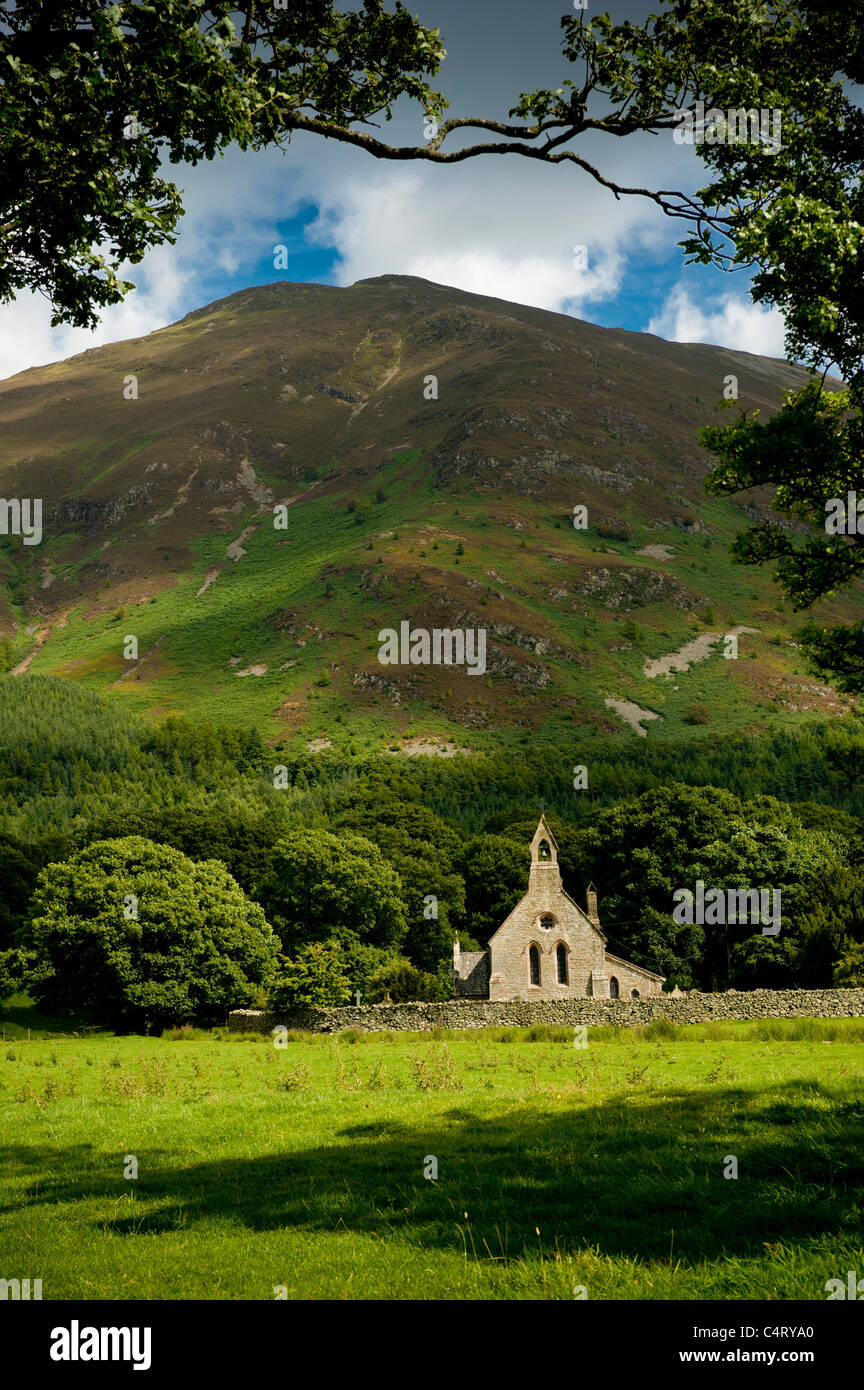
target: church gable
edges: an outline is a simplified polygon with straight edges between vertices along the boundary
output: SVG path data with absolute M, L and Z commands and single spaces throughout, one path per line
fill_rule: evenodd
M 605 953 L 604 936 L 561 888 L 556 893 L 547 888 L 540 892 L 530 890 L 490 940 L 488 949 L 490 958 L 490 998 L 560 997 L 562 992 L 589 995 L 593 971 L 602 972 Z
M 507 934 L 513 926 L 520 930 L 529 918 L 540 929 L 547 930 L 566 917 L 574 929 L 581 930 L 605 944 L 606 938 L 599 926 L 588 915 L 561 887 L 556 895 L 545 895 L 542 904 L 538 900 L 537 895 L 529 891 L 520 901 L 489 940 L 489 948 L 503 934 Z M 552 918 L 548 924 L 541 921 L 543 917 Z M 566 908 L 562 911 L 562 901 Z
M 597 937 L 605 944 L 605 939 L 596 916 L 596 894 L 590 884 L 588 898 L 589 913 L 593 907 L 593 919 L 564 891 L 558 861 L 558 845 L 543 815 L 531 843 L 531 862 L 528 891 L 489 940 L 489 946 L 510 934 L 514 927 L 521 932 L 529 925 L 546 932 L 560 922 L 572 931 L 581 931 Z

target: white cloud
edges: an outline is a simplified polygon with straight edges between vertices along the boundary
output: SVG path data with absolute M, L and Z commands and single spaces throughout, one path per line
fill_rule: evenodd
M 341 258 L 336 272 L 340 285 L 388 273 L 413 275 L 473 292 L 559 312 L 581 312 L 584 304 L 614 297 L 620 285 L 624 267 L 622 245 L 628 238 L 636 242 L 657 214 L 636 201 L 616 210 L 611 198 L 584 175 L 524 165 L 515 178 L 513 167 L 501 163 L 440 169 L 430 166 L 344 179 L 316 189 L 322 212 L 308 231 L 309 239 L 335 248 Z M 580 269 L 574 248 L 587 246 L 587 269 Z
M 106 310 L 96 332 L 50 326 L 50 307 L 37 295 L 23 295 L 14 305 L 0 307 L 0 377 L 104 343 L 146 334 L 244 283 L 284 238 L 279 229 L 305 207 L 318 207 L 319 215 L 306 232 L 308 243 L 332 248 L 339 258 L 332 278 L 341 285 L 384 274 L 410 274 L 473 292 L 591 319 L 593 305 L 613 301 L 629 268 L 654 265 L 680 236 L 680 229 L 645 199 L 618 199 L 574 166 L 553 167 L 515 157 L 488 157 L 446 167 L 424 164 L 381 164 L 360 150 L 298 134 L 287 152 L 244 153 L 233 148 L 218 162 L 170 171 L 181 187 L 186 210 L 176 245 L 157 248 L 124 274 L 139 286 L 124 304 Z M 678 340 L 700 340 L 782 356 L 782 325 L 778 315 L 730 295 L 709 310 L 700 308 L 679 288 L 651 321 L 650 330 Z M 600 155 L 586 142 L 585 154 L 622 182 L 661 183 L 667 146 L 646 141 Z M 573 248 L 587 247 L 587 269 L 580 269 Z
M 648 331 L 673 341 L 706 343 L 777 358 L 785 357 L 783 316 L 777 308 L 765 308 L 734 292 L 721 296 L 713 308 L 703 308 L 694 302 L 685 288 L 679 284 L 667 298 L 662 308 L 649 322 Z
M 293 216 L 302 200 L 298 193 L 289 194 L 273 180 L 262 180 L 260 164 L 244 160 L 240 152 L 234 152 L 221 162 L 173 172 L 173 177 L 184 184 L 186 216 L 181 220 L 177 244 L 152 248 L 138 266 L 121 266 L 121 276 L 137 285 L 124 301 L 105 310 L 95 331 L 67 325 L 50 327 L 51 307 L 39 293 L 21 293 L 13 303 L 0 307 L 0 380 L 30 367 L 56 361 L 102 344 L 143 336 L 172 322 L 207 301 L 203 284 L 216 267 L 229 274 L 248 272 L 258 263 L 263 248 L 274 245 L 276 219 Z
M 23 293 L 10 305 L 0 310 L 0 379 L 32 367 L 59 360 L 101 344 L 145 335 L 169 322 L 190 278 L 161 250 L 151 253 L 152 259 L 146 275 L 141 277 L 143 288 L 129 295 L 124 302 L 106 310 L 98 328 L 92 331 L 69 325 L 50 328 L 51 311 L 48 302 L 36 292 Z

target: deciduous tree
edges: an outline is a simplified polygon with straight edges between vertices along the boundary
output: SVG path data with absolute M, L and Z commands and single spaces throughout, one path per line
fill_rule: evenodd
M 33 917 L 19 935 L 18 944 L 28 959 L 26 987 L 41 1008 L 50 1013 L 85 1014 L 109 1024 L 134 1028 L 218 1013 L 252 1003 L 272 977 L 278 944 L 261 908 L 247 898 L 222 865 L 214 861 L 193 862 L 178 851 L 135 836 L 94 843 L 65 861 L 49 865 L 40 875 L 34 897 Z

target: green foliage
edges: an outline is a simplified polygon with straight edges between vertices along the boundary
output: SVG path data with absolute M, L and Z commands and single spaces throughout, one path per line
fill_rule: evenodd
M 31 956 L 25 984 L 41 1008 L 61 1014 L 81 1013 L 106 1023 L 131 1027 L 154 1026 L 251 1004 L 272 975 L 278 945 L 260 907 L 249 901 L 221 864 L 214 861 L 195 863 L 178 852 L 138 837 L 96 842 L 64 862 L 53 864 L 41 872 L 33 902 L 33 918 L 19 934 L 19 945 Z
M 27 953 L 15 948 L 0 951 L 0 1002 L 22 991 L 29 961 L 29 957 Z
M 348 807 L 339 818 L 338 826 L 358 831 L 375 843 L 398 874 L 408 927 L 403 950 L 416 967 L 436 975 L 447 971 L 452 959 L 453 924 L 461 920 L 465 911 L 465 884 L 455 862 L 460 846 L 459 837 L 445 820 L 421 805 L 407 802 L 370 802 L 360 789 L 354 789 Z
M 530 853 L 524 841 L 521 846 L 505 836 L 484 834 L 473 838 L 466 845 L 459 862 L 465 881 L 466 916 L 473 936 L 484 944 L 510 913 L 527 890 Z
M 263 783 L 260 768 L 269 766 L 258 731 L 205 722 L 195 725 L 175 716 L 153 727 L 127 713 L 117 702 L 104 699 L 63 679 L 25 676 L 0 680 L 0 828 L 21 841 L 46 843 L 52 859 L 62 854 L 73 834 L 81 831 L 101 819 L 106 826 L 105 839 L 128 832 L 128 817 L 167 816 L 174 810 L 205 810 L 221 822 L 236 811 L 238 823 L 249 818 L 251 806 L 261 819 L 283 820 L 294 797 L 291 792 L 276 793 L 270 781 Z M 296 776 L 305 771 L 302 759 L 297 763 Z M 206 814 L 198 827 L 206 827 Z
M 41 863 L 39 858 L 32 849 L 20 843 L 11 836 L 0 833 L 0 952 L 11 945 L 14 934 L 23 924 Z
M 797 983 L 794 967 L 794 943 L 786 933 L 776 937 L 765 936 L 757 932 L 735 943 L 730 950 L 730 977 L 736 987 L 750 989 L 762 988 L 771 989 L 793 989 Z
M 404 953 L 417 968 L 445 979 L 449 983 L 452 978 L 452 960 L 453 932 L 443 921 L 434 919 L 413 922 L 409 925 L 402 949 Z M 455 881 L 462 887 L 462 879 L 454 875 Z
M 335 935 L 342 941 L 355 940 L 383 948 L 397 947 L 405 936 L 406 924 L 399 877 L 386 861 L 377 846 L 362 836 L 346 833 L 338 836 L 324 830 L 289 831 L 275 846 L 268 875 L 260 885 L 259 897 L 287 952 L 311 940 L 327 940 Z
M 419 970 L 405 958 L 397 958 L 382 965 L 370 979 L 368 989 L 368 1003 L 382 1002 L 387 997 L 393 1004 L 414 1001 L 439 1001 L 448 997 L 451 991 L 445 991 L 446 985 L 439 977 Z
M 277 1012 L 312 1006 L 339 1006 L 350 1002 L 350 986 L 338 942 L 312 942 L 296 953 L 292 959 L 283 958 L 278 975 L 269 993 L 269 1007 Z
M 311 5 L 249 6 L 241 29 L 235 5 L 224 0 L 189 5 L 188 0 L 160 0 L 159 5 L 83 3 L 74 6 L 21 0 L 0 12 L 0 134 L 4 171 L 0 216 L 0 299 L 7 300 L 26 287 L 45 292 L 54 303 L 54 321 L 95 326 L 101 307 L 118 302 L 133 285 L 117 278 L 123 262 L 139 263 L 149 247 L 173 241 L 182 209 L 178 187 L 160 176 L 167 161 L 178 164 L 210 160 L 233 143 L 250 150 L 281 143 L 298 126 L 334 135 L 355 123 L 390 117 L 395 100 L 406 94 L 438 114 L 445 104 L 424 79 L 437 71 L 444 53 L 437 31 L 425 28 L 400 5 L 390 15 L 379 0 L 365 0 L 361 10 L 346 13 L 329 0 Z
M 480 948 L 527 889 L 528 845 L 538 822 L 537 787 L 543 787 L 567 891 L 581 903 L 589 878 L 597 884 L 602 922 L 611 951 L 659 970 L 684 987 L 748 986 L 781 968 L 788 981 L 813 986 L 831 984 L 838 961 L 863 938 L 861 897 L 864 731 L 857 719 L 812 725 L 770 736 L 703 736 L 684 744 L 591 737 L 580 744 L 580 759 L 590 767 L 590 789 L 573 791 L 568 763 L 557 747 L 429 760 L 279 750 L 289 786 L 276 792 L 269 776 L 249 768 L 260 756 L 246 733 L 194 730 L 183 720 L 152 728 L 68 682 L 23 676 L 0 684 L 0 952 L 25 924 L 36 875 L 48 864 L 67 861 L 92 842 L 135 834 L 197 861 L 218 860 L 278 928 L 289 956 L 313 941 L 340 940 L 349 986 L 367 996 L 371 976 L 398 951 L 419 971 L 447 981 L 455 930 L 467 950 Z M 780 887 L 791 952 L 780 959 L 772 946 L 738 950 L 748 937 L 671 924 L 672 891 L 700 876 L 726 886 Z M 8 993 L 20 985 L 20 958 L 5 964 Z M 425 916 L 435 897 L 439 916 Z
M 805 906 L 799 921 L 798 963 L 802 977 L 813 987 L 828 987 L 845 982 L 837 976 L 852 967 L 841 968 L 842 962 L 853 962 L 864 941 L 864 868 L 840 866 L 820 884 L 818 893 Z
M 734 543 L 733 555 L 744 564 L 759 565 L 776 562 L 776 582 L 796 610 L 808 609 L 820 599 L 847 587 L 864 574 L 864 554 L 857 535 L 845 535 L 847 493 L 858 487 L 864 427 L 864 376 L 860 386 L 828 393 L 817 380 L 796 393 L 787 393 L 781 412 L 765 423 L 744 415 L 725 428 L 713 427 L 702 431 L 702 442 L 720 461 L 707 481 L 708 490 L 721 495 L 773 484 L 772 510 L 808 522 L 810 530 L 800 539 L 786 524 L 763 521 L 745 531 Z M 817 669 L 843 691 L 864 692 L 864 623 L 848 625 L 809 626 L 802 635 L 802 646 Z M 825 530 L 831 498 L 842 504 L 844 525 L 838 535 Z M 851 514 L 851 527 L 857 526 L 857 514 Z
M 834 973 L 834 985 L 838 987 L 864 987 L 864 943 L 859 942 L 850 946 L 837 963 Z
M 349 983 L 352 1001 L 356 992 L 361 992 L 361 1002 L 368 1000 L 370 980 L 381 967 L 396 958 L 394 952 L 377 947 L 366 945 L 353 939 L 340 943 L 341 958 Z
M 600 813 L 574 840 L 561 860 L 568 877 L 611 886 L 600 900 L 601 923 L 613 953 L 640 962 L 667 976 L 670 985 L 714 989 L 732 986 L 787 985 L 802 977 L 795 955 L 812 895 L 834 876 L 848 851 L 841 836 L 828 830 L 806 829 L 780 801 L 764 796 L 743 802 L 720 788 L 694 788 L 672 784 Z M 729 922 L 722 924 L 676 923 L 672 916 L 675 890 L 693 889 L 700 878 L 707 887 L 777 889 L 781 891 L 782 929 L 779 938 L 762 936 L 760 924 Z
M 86 841 L 119 837 L 124 833 L 139 835 L 159 843 L 169 845 L 193 859 L 219 859 L 247 893 L 269 871 L 276 841 L 289 824 L 271 811 L 265 812 L 253 804 L 241 804 L 235 809 L 222 810 L 216 807 L 201 809 L 188 803 L 164 809 L 146 807 L 137 811 L 124 810 L 95 820 L 87 828 Z

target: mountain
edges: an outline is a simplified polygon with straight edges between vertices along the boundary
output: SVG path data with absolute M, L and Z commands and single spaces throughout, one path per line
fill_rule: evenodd
M 709 346 L 675 344 L 397 275 L 340 287 L 283 283 L 238 292 L 145 337 L 102 347 L 0 382 L 0 480 L 5 498 L 43 499 L 43 543 L 2 538 L 0 620 L 16 675 L 55 674 L 112 693 L 150 718 L 172 712 L 259 725 L 268 739 L 441 752 L 511 740 L 560 740 L 569 759 L 575 725 L 666 739 L 707 723 L 719 731 L 846 712 L 849 702 L 806 672 L 794 639 L 802 620 L 781 603 L 767 573 L 731 565 L 727 545 L 746 519 L 762 513 L 768 499 L 706 500 L 698 428 L 721 416 L 724 382 L 736 376 L 741 407 L 771 413 L 806 374 L 788 363 Z M 484 629 L 488 637 L 485 674 L 453 666 L 380 664 L 378 633 L 407 621 L 413 629 Z M 859 593 L 820 605 L 827 621 L 862 614 Z M 737 636 L 738 659 L 724 659 L 724 637 Z M 572 525 L 576 507 L 587 507 L 587 530 Z

